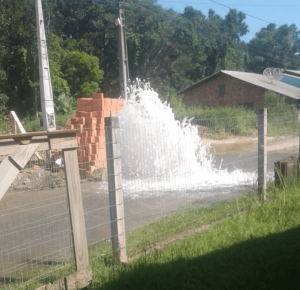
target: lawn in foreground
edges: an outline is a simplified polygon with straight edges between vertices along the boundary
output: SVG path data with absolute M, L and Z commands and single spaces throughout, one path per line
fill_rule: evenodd
M 269 191 L 268 200 L 262 204 L 252 197 L 252 204 L 247 210 L 237 211 L 225 219 L 211 223 L 210 227 L 178 242 L 174 241 L 160 249 L 153 247 L 153 251 L 146 250 L 126 265 L 115 267 L 108 267 L 104 256 L 92 260 L 93 272 L 93 283 L 90 288 L 99 289 L 299 289 L 300 285 L 300 186 L 296 185 L 286 190 L 281 189 Z

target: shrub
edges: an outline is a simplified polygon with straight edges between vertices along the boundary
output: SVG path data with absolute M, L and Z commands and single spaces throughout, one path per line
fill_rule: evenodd
M 257 121 L 256 112 L 252 110 L 248 110 L 244 108 L 240 107 L 233 108 L 229 107 L 218 107 L 216 108 L 200 106 L 185 106 L 182 102 L 182 96 L 178 96 L 171 88 L 166 90 L 165 100 L 167 100 L 171 107 L 175 115 L 175 119 L 183 119 L 184 117 L 197 119 L 193 122 L 196 124 L 205 124 L 205 126 L 209 127 L 213 132 L 218 133 L 224 132 L 238 135 L 248 135 L 252 133 L 251 129 L 256 126 Z
M 286 135 L 297 134 L 299 126 L 298 121 L 298 111 L 295 105 L 287 103 L 284 97 L 282 97 L 272 92 L 266 92 L 264 96 L 264 107 L 267 108 L 268 114 L 268 135 L 271 136 Z
M 10 127 L 9 120 L 8 111 L 6 105 L 6 103 L 8 100 L 9 99 L 8 96 L 2 93 L 0 93 L 0 133 L 7 133 L 10 131 Z

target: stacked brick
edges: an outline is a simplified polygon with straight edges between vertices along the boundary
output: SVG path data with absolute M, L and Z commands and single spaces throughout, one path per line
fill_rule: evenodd
M 117 115 L 124 105 L 124 99 L 114 99 L 104 98 L 103 93 L 94 93 L 91 98 L 85 98 L 77 99 L 77 106 L 76 117 L 71 117 L 71 124 L 66 127 L 69 129 L 78 129 L 77 138 L 79 146 L 77 150 L 80 174 L 85 175 L 91 173 L 98 168 L 106 168 L 105 132 L 104 125 L 104 118 Z

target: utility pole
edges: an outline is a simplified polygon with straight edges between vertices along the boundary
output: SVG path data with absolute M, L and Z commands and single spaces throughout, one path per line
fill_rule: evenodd
M 56 130 L 55 115 L 54 109 L 52 87 L 51 80 L 49 63 L 48 58 L 46 38 L 44 25 L 44 21 L 41 0 L 35 0 L 36 18 L 37 39 L 38 45 L 39 74 L 40 85 L 40 89 L 41 105 L 42 113 L 43 127 L 44 131 L 52 131 Z
M 116 26 L 119 26 L 118 33 L 118 44 L 119 66 L 119 71 L 120 89 L 120 93 L 127 101 L 127 89 L 129 77 L 128 57 L 127 48 L 127 43 L 125 27 L 125 6 L 128 4 L 123 2 L 119 4 L 119 17 L 115 22 Z

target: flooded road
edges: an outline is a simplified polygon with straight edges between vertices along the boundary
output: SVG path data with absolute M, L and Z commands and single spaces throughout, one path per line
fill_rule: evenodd
M 72 249 L 71 230 L 69 220 L 69 214 L 66 197 L 66 187 L 49 190 L 31 190 L 19 192 L 8 192 L 1 201 L 0 206 L 0 277 L 19 275 L 20 270 L 30 273 L 33 264 L 54 264 L 72 257 Z M 200 188 L 192 190 L 163 191 L 159 194 L 160 189 L 149 191 L 142 191 L 134 195 L 128 190 L 124 189 L 125 228 L 127 232 L 137 228 L 166 214 L 200 199 L 205 199 L 203 206 L 217 200 L 221 196 L 230 198 L 243 191 L 244 187 L 237 186 L 209 189 Z M 82 191 L 88 244 L 93 245 L 110 239 L 110 228 L 107 183 L 91 182 L 82 182 Z M 237 168 L 245 172 L 255 172 L 257 168 L 257 144 L 253 142 L 239 144 L 212 144 L 211 152 L 215 160 L 215 167 L 223 169 L 227 168 L 228 172 L 232 172 Z M 275 151 L 268 153 L 268 174 L 272 175 L 274 171 L 274 162 L 292 155 L 297 156 L 297 144 L 279 152 Z

